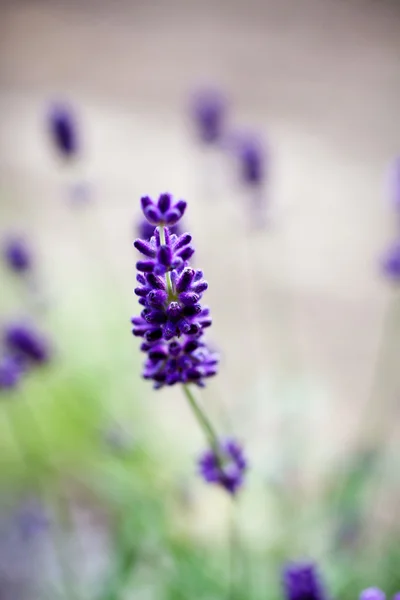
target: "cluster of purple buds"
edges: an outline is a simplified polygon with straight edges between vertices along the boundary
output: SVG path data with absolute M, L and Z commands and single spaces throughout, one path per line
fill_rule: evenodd
M 228 439 L 220 444 L 218 450 L 218 455 L 215 449 L 208 449 L 202 456 L 199 461 L 200 472 L 205 481 L 218 484 L 231 494 L 234 495 L 241 486 L 243 482 L 245 472 L 247 468 L 247 464 L 242 447 L 234 439 Z
M 5 241 L 3 248 L 3 257 L 5 263 L 9 269 L 17 273 L 24 273 L 30 270 L 32 266 L 32 257 L 31 252 L 25 240 L 19 237 L 11 237 Z
M 215 144 L 219 142 L 223 136 L 227 106 L 227 102 L 224 96 L 216 90 L 202 90 L 195 95 L 193 100 L 192 113 L 198 136 L 203 143 L 208 144 Z
M 132 318 L 133 334 L 143 338 L 141 349 L 148 354 L 143 373 L 144 378 L 152 380 L 155 388 L 178 383 L 196 383 L 200 386 L 204 385 L 204 379 L 215 374 L 218 360 L 217 356 L 210 351 L 202 339 L 203 330 L 211 325 L 209 309 L 200 305 L 201 297 L 208 286 L 201 271 L 191 268 L 188 263 L 194 252 L 190 234 L 186 233 L 180 235 L 170 234 L 169 225 L 176 225 L 186 210 L 186 203 L 182 200 L 174 202 L 170 194 L 161 194 L 157 203 L 145 196 L 141 201 L 143 213 L 151 224 L 155 226 L 154 236 L 148 241 L 138 238 L 133 245 L 144 256 L 144 260 L 139 260 L 136 265 L 138 272 L 137 279 L 139 286 L 134 290 L 143 308 L 140 316 Z
M 48 120 L 49 133 L 55 148 L 63 159 L 68 159 L 74 158 L 79 151 L 78 133 L 76 119 L 74 112 L 67 104 L 56 104 L 51 107 Z
M 46 364 L 50 359 L 50 349 L 46 338 L 33 327 L 27 324 L 17 323 L 6 326 L 3 332 L 3 357 L 0 362 L 0 389 L 10 389 L 16 387 L 20 381 L 22 375 L 34 367 Z

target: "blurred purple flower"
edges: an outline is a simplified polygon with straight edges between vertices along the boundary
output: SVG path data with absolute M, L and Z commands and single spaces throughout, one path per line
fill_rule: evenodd
M 217 90 L 208 89 L 199 91 L 193 97 L 191 110 L 192 115 L 199 139 L 206 144 L 214 144 L 220 141 L 223 135 L 226 115 L 228 104 L 226 98 Z
M 267 175 L 267 161 L 268 157 L 261 141 L 257 136 L 238 136 L 236 143 L 236 151 L 239 163 L 240 177 L 243 183 L 250 186 L 261 186 L 264 182 Z
M 22 370 L 21 366 L 18 361 L 14 358 L 10 356 L 4 356 L 0 361 L 0 390 L 3 390 L 15 388 L 18 384 L 20 380 L 22 374 Z
M 22 273 L 28 271 L 32 265 L 32 258 L 30 250 L 24 240 L 18 237 L 11 237 L 5 241 L 3 248 L 3 254 L 4 260 L 8 267 L 15 272 Z
M 77 126 L 76 117 L 72 108 L 64 103 L 57 103 L 52 105 L 49 113 L 48 120 L 49 132 L 55 147 L 59 153 L 63 158 L 70 159 L 74 157 L 79 151 L 78 133 Z
M 316 566 L 312 563 L 300 563 L 291 563 L 286 566 L 283 571 L 283 583 L 284 593 L 286 600 L 325 600 L 327 596 L 317 572 Z
M 386 596 L 384 592 L 379 589 L 379 588 L 372 587 L 362 591 L 359 597 L 359 600 L 385 600 Z
M 241 486 L 243 482 L 244 474 L 247 468 L 247 462 L 242 448 L 236 440 L 228 439 L 221 443 L 217 456 L 215 449 L 208 449 L 200 458 L 199 463 L 200 473 L 206 482 L 220 485 L 233 496 Z
M 391 246 L 384 256 L 382 262 L 382 267 L 383 271 L 388 278 L 395 282 L 400 282 L 400 241 L 398 241 Z
M 48 362 L 50 358 L 50 349 L 47 341 L 43 335 L 38 332 L 35 328 L 27 324 L 16 323 L 6 326 L 4 333 L 4 344 L 8 352 L 18 361 L 23 365 L 42 364 Z

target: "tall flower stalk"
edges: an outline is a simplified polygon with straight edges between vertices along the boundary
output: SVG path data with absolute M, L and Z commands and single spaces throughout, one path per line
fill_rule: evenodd
M 189 261 L 195 252 L 190 233 L 184 233 L 178 236 L 169 230 L 179 222 L 186 210 L 186 201 L 175 201 L 170 194 L 160 194 L 157 202 L 146 196 L 141 199 L 142 211 L 148 222 L 156 228 L 150 240 L 137 239 L 133 245 L 145 258 L 136 262 L 138 287 L 134 290 L 143 308 L 140 315 L 132 318 L 133 334 L 142 338 L 141 350 L 147 355 L 143 370 L 143 378 L 153 381 L 154 389 L 180 384 L 190 407 L 209 444 L 208 450 L 199 458 L 199 472 L 207 482 L 218 484 L 231 494 L 235 494 L 241 485 L 247 465 L 242 448 L 235 440 L 221 440 L 207 415 L 193 393 L 191 385 L 204 387 L 207 379 L 217 374 L 219 356 L 210 349 L 204 339 L 204 331 L 212 324 L 209 308 L 201 304 L 202 297 L 208 286 L 202 271 L 191 267 Z

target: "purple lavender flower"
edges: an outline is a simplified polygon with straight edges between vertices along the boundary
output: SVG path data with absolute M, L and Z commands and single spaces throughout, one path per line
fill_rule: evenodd
M 263 143 L 261 137 L 255 134 L 249 133 L 237 132 L 232 134 L 228 140 L 227 145 L 228 149 L 236 160 L 238 165 L 240 178 L 243 184 L 247 186 L 260 186 L 264 183 L 267 176 L 268 160 L 268 156 L 267 149 Z
M 12 237 L 5 242 L 3 250 L 3 254 L 5 262 L 10 269 L 16 272 L 21 273 L 28 271 L 32 265 L 32 260 L 31 253 L 26 243 L 23 239 L 16 237 Z
M 51 107 L 48 124 L 51 137 L 55 147 L 63 158 L 70 159 L 76 155 L 79 149 L 78 136 L 76 120 L 73 110 L 66 104 L 56 104 Z
M 291 563 L 284 568 L 283 575 L 283 582 L 284 592 L 286 600 L 325 600 L 327 597 L 325 590 L 324 590 L 317 572 L 316 567 L 313 563 Z
M 204 379 L 215 374 L 218 360 L 216 354 L 210 351 L 201 339 L 204 330 L 211 325 L 210 310 L 200 304 L 202 296 L 208 285 L 204 279 L 202 271 L 191 268 L 188 263 L 194 252 L 194 248 L 190 245 L 191 237 L 187 232 L 179 236 L 170 233 L 170 228 L 165 226 L 166 222 L 176 225 L 186 209 L 186 202 L 182 201 L 175 202 L 169 194 L 162 194 L 156 203 L 146 196 L 141 200 L 143 212 L 148 220 L 154 225 L 158 225 L 150 241 L 138 239 L 133 244 L 146 258 L 137 262 L 136 267 L 139 272 L 137 278 L 139 285 L 134 291 L 143 307 L 140 316 L 132 317 L 133 335 L 144 338 L 141 348 L 148 356 L 144 366 L 143 378 L 154 380 L 154 387 L 158 388 L 177 383 L 195 383 L 200 386 L 204 386 Z
M 362 591 L 359 597 L 359 600 L 385 600 L 386 596 L 384 592 L 379 589 L 379 588 L 372 587 L 366 589 Z
M 207 144 L 215 144 L 221 140 L 223 133 L 227 108 L 227 102 L 221 93 L 215 90 L 203 90 L 194 96 L 192 108 L 192 114 L 195 125 L 197 129 L 197 133 L 201 141 Z
M 22 370 L 19 362 L 15 360 L 12 356 L 4 356 L 0 361 L 0 390 L 7 390 L 15 388 L 18 384 L 20 380 L 22 374 Z
M 34 328 L 26 324 L 16 323 L 6 327 L 4 334 L 4 344 L 8 352 L 12 356 L 24 366 L 37 365 L 47 363 L 50 357 L 49 347 L 46 339 Z
M 155 234 L 155 226 L 150 224 L 146 218 L 141 217 L 136 227 L 137 231 L 138 237 L 144 240 L 149 241 Z M 170 234 L 174 234 L 180 236 L 183 232 L 180 221 L 173 226 L 168 228 Z
M 168 227 L 177 224 L 186 210 L 186 201 L 175 202 L 169 194 L 162 194 L 156 203 L 147 196 L 141 199 L 142 210 L 149 223 L 156 228 L 150 240 L 136 239 L 134 245 L 145 258 L 136 263 L 138 287 L 134 290 L 143 308 L 140 316 L 132 317 L 133 335 L 143 338 L 141 350 L 147 354 L 142 377 L 152 381 L 155 389 L 180 383 L 196 418 L 208 439 L 211 447 L 200 459 L 200 472 L 206 481 L 218 484 L 233 496 L 242 484 L 247 465 L 241 446 L 232 439 L 220 443 L 213 427 L 201 406 L 197 401 L 188 384 L 205 385 L 204 380 L 217 373 L 218 357 L 203 341 L 204 330 L 211 325 L 210 310 L 199 303 L 208 285 L 204 279 L 202 271 L 193 269 L 188 262 L 194 253 L 190 234 L 173 235 Z
M 383 258 L 382 263 L 382 267 L 383 271 L 389 279 L 395 282 L 400 282 L 400 242 L 398 241 L 393 245 L 391 246 Z
M 260 139 L 256 137 L 246 136 L 238 140 L 237 147 L 237 153 L 239 161 L 240 175 L 244 184 L 251 186 L 261 186 L 264 182 L 266 171 L 266 159 L 265 152 Z
M 242 449 L 238 442 L 232 439 L 228 439 L 220 444 L 218 456 L 215 449 L 208 449 L 201 457 L 199 461 L 200 472 L 205 481 L 209 483 L 213 483 L 221 486 L 233 496 L 241 486 L 243 482 L 244 474 L 247 468 L 247 463 Z

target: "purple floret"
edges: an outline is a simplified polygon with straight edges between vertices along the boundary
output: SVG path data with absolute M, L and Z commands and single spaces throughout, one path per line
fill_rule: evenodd
M 242 447 L 234 439 L 228 439 L 220 444 L 220 450 L 217 457 L 215 449 L 209 449 L 200 457 L 199 464 L 200 472 L 205 481 L 209 483 L 213 483 L 221 486 L 232 495 L 236 493 L 243 483 L 244 475 L 247 468 L 247 464 Z
M 186 209 L 187 203 L 183 200 L 175 201 L 170 193 L 162 193 L 159 197 L 157 202 L 152 200 L 148 195 L 141 198 L 141 205 L 144 216 L 151 225 L 158 226 L 166 226 L 171 227 L 177 224 L 182 217 Z
M 148 353 L 148 359 L 145 363 L 143 377 L 154 381 L 155 390 L 166 385 L 170 386 L 179 383 L 187 384 L 192 383 L 202 387 L 204 386 L 204 379 L 212 376 L 217 373 L 218 358 L 217 354 L 209 350 L 205 343 L 200 339 L 195 339 L 189 336 L 183 336 L 178 340 L 173 340 L 169 342 L 162 341 L 153 345 L 148 345 L 145 341 L 141 348 L 146 349 Z

